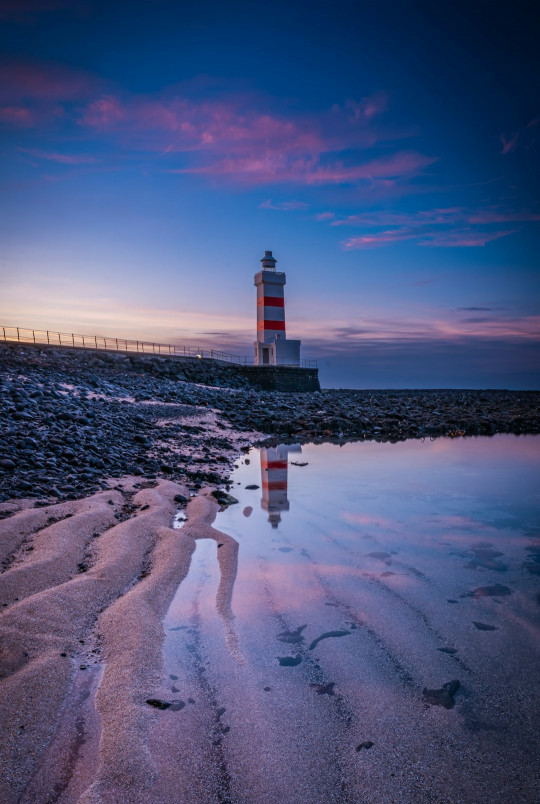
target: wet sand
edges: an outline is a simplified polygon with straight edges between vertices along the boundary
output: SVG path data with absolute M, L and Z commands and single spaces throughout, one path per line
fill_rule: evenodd
M 502 610 L 502 601 L 517 597 L 505 582 L 476 586 L 445 577 L 445 561 L 433 576 L 433 564 L 400 556 L 371 522 L 363 521 L 361 550 L 342 533 L 338 544 L 318 515 L 303 515 L 311 534 L 308 542 L 277 531 L 257 532 L 251 546 L 235 536 L 214 527 L 219 506 L 208 491 L 187 503 L 187 520 L 180 529 L 171 527 L 184 488 L 172 482 L 126 478 L 92 497 L 37 509 L 18 504 L 0 526 L 14 552 L 1 578 L 5 597 L 19 591 L 2 610 L 2 802 L 79 804 L 249 802 L 329 802 L 535 802 L 535 686 L 528 661 L 537 639 L 527 602 Z M 488 580 L 499 571 L 489 566 L 490 548 L 475 541 L 471 555 L 489 562 L 481 571 Z M 493 672 L 492 650 L 504 658 L 504 672 Z M 255 529 L 262 526 L 244 517 L 242 502 L 233 510 Z M 478 622 L 496 622 L 492 633 L 479 631 Z M 464 628 L 463 605 L 471 608 Z M 454 535 L 464 523 L 449 523 Z M 227 523 L 233 508 L 218 517 Z

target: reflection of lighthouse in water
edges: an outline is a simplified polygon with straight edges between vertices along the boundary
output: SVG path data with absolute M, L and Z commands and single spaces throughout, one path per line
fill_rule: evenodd
M 301 453 L 301 446 L 297 444 L 281 444 L 275 447 L 264 448 L 260 449 L 262 491 L 261 507 L 269 512 L 268 520 L 273 528 L 277 528 L 281 518 L 280 512 L 289 510 L 289 502 L 287 497 L 288 485 L 288 452 Z

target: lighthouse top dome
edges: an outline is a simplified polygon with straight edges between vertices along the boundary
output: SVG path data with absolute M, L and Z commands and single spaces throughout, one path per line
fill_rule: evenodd
M 275 268 L 277 261 L 272 255 L 272 250 L 265 250 L 265 254 L 261 261 L 262 266 L 263 270 L 270 270 L 275 271 Z

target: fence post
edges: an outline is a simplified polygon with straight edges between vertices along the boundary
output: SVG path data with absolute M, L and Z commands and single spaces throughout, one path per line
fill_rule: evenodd
M 59 344 L 62 345 L 61 342 L 61 333 L 58 333 Z
M 95 343 L 95 347 L 97 351 L 98 346 L 97 345 L 97 336 L 94 336 Z
M 116 348 L 118 352 L 118 340 L 116 337 Z
M 20 337 L 19 328 L 17 327 L 18 342 L 19 340 L 20 342 Z
M 72 332 L 72 343 L 73 347 L 75 345 L 74 342 L 74 335 Z
M 85 345 L 84 336 L 83 334 L 82 339 L 83 348 L 85 348 Z
M 6 340 L 6 338 L 5 327 L 3 327 L 4 340 Z

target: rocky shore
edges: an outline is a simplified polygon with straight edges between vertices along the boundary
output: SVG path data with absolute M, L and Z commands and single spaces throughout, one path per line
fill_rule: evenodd
M 506 433 L 540 433 L 540 392 L 445 390 L 354 391 L 330 390 L 312 393 L 275 393 L 251 387 L 241 373 L 215 363 L 53 349 L 4 343 L 0 347 L 0 392 L 2 399 L 0 458 L 0 502 L 15 497 L 64 500 L 75 499 L 103 488 L 107 478 L 128 475 L 175 480 L 192 489 L 224 483 L 241 449 L 262 441 L 368 439 L 386 441 L 443 436 L 452 437 Z

